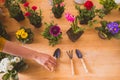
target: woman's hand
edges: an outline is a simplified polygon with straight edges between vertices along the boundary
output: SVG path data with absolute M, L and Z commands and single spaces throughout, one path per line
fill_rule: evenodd
M 42 65 L 47 69 L 50 71 L 54 71 L 56 66 L 56 60 L 54 58 L 47 54 L 43 54 L 39 53 L 41 54 L 36 54 L 36 56 L 34 58 L 35 61 Z

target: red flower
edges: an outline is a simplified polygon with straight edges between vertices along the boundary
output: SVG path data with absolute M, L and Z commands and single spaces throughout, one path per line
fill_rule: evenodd
M 0 4 L 2 2 L 3 3 L 6 1 L 4 0 L 0 0 Z
M 38 8 L 36 6 L 32 6 L 32 8 L 34 11 Z
M 94 6 L 93 5 L 92 1 L 86 1 L 84 4 L 84 8 L 85 6 L 87 10 L 92 10 L 90 9 Z
M 27 1 L 25 4 L 24 2 L 24 7 L 28 7 L 29 5 L 29 3 Z
M 29 17 L 31 15 L 30 12 L 26 12 L 25 15 L 25 16 Z

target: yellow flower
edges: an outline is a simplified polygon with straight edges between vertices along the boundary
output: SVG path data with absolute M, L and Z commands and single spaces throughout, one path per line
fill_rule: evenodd
M 16 34 L 16 36 L 19 40 L 19 35 Z
M 16 36 L 19 40 L 19 36 L 21 33 L 19 29 L 16 33 Z
M 16 33 L 16 35 L 20 35 L 20 31 L 19 29 Z
M 21 38 L 25 38 L 24 39 L 28 37 L 28 33 L 24 32 L 22 32 L 21 37 Z
M 25 32 L 25 29 L 20 29 L 21 32 Z
M 26 31 L 23 29 L 21 29 L 17 31 L 16 34 L 16 35 L 20 35 Z

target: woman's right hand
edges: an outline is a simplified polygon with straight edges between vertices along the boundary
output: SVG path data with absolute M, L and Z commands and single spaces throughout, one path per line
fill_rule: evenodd
M 50 71 L 54 71 L 56 67 L 57 63 L 56 65 L 56 60 L 54 58 L 47 54 L 40 54 L 42 53 L 38 54 L 34 57 L 34 60 L 46 68 L 46 69 Z

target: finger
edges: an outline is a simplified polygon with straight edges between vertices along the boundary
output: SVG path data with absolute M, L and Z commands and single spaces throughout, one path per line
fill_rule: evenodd
M 50 62 L 48 60 L 47 65 L 50 69 L 52 71 L 54 71 L 56 66 Z
M 48 60 L 49 67 L 53 69 L 54 71 L 56 67 L 56 64 L 52 63 L 49 61 Z
M 51 71 L 51 72 L 55 70 L 55 64 L 54 66 L 51 62 L 47 61 L 45 64 L 46 68 L 50 71 Z
M 49 63 L 45 63 L 44 66 L 47 70 L 51 71 L 51 69 L 48 64 Z
M 57 61 L 52 57 L 50 57 L 49 61 L 54 64 L 57 65 Z
M 53 65 L 56 66 L 57 64 L 57 62 L 50 59 L 51 60 L 47 60 Z

